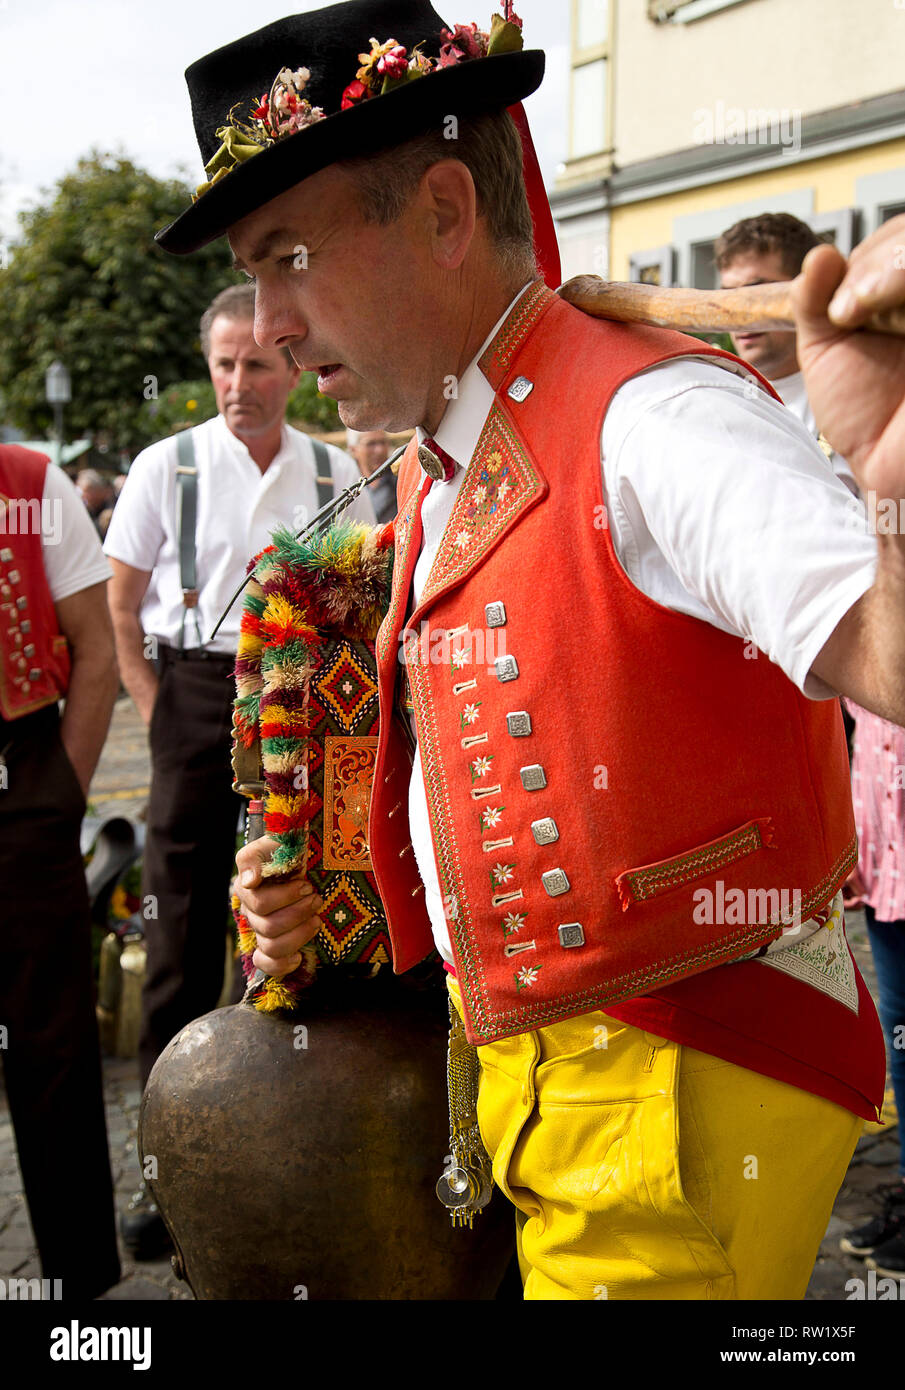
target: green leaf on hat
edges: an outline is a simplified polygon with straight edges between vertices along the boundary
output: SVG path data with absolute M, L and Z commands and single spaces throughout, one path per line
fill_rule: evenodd
M 522 31 L 517 25 L 504 19 L 500 14 L 493 14 L 487 52 L 487 56 L 493 56 L 497 54 L 522 51 L 524 45 Z

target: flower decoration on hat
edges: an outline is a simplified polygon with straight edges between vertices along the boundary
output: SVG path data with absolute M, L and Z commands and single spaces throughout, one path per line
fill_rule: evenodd
M 269 95 L 262 95 L 260 106 L 255 109 L 252 116 L 259 122 L 269 138 L 275 140 L 286 134 L 292 134 L 325 117 L 322 108 L 313 106 L 301 95 L 310 80 L 310 70 L 301 67 L 294 72 L 284 66 L 280 71 L 273 83 Z
M 342 109 L 348 109 L 374 97 L 383 95 L 406 82 L 465 61 L 484 58 L 502 53 L 519 51 L 523 48 L 522 23 L 511 2 L 503 5 L 504 15 L 493 15 L 490 31 L 480 30 L 474 22 L 441 31 L 445 40 L 436 61 L 415 49 L 409 57 L 405 48 L 392 39 L 382 45 L 372 37 L 370 53 L 358 55 L 362 66 L 343 94 Z
M 515 14 L 513 0 L 503 0 L 503 14 L 494 14 L 489 31 L 480 30 L 475 23 L 442 30 L 443 40 L 437 60 L 428 56 L 416 45 L 410 52 L 393 37 L 383 42 L 371 37 L 371 51 L 357 55 L 360 64 L 355 78 L 344 88 L 340 109 L 346 111 L 433 73 L 469 61 L 523 50 L 522 20 Z M 215 131 L 222 144 L 204 167 L 209 179 L 196 190 L 193 202 L 211 189 L 219 180 L 260 151 L 325 119 L 327 114 L 302 95 L 310 80 L 309 68 L 281 68 L 270 89 L 255 102 L 249 116 L 237 117 L 240 102 L 229 111 L 225 124 Z
M 262 95 L 247 120 L 237 119 L 235 105 L 230 111 L 225 125 L 216 130 L 222 144 L 204 168 L 210 179 L 196 190 L 193 202 L 239 164 L 286 136 L 295 133 L 325 118 L 323 108 L 313 106 L 302 95 L 310 79 L 310 69 L 301 67 L 294 71 L 284 66 L 274 79 L 269 92 Z
M 452 66 L 462 61 L 486 56 L 489 39 L 489 35 L 478 30 L 476 22 L 469 25 L 455 25 L 453 31 L 443 30 L 447 42 L 441 47 L 438 67 Z

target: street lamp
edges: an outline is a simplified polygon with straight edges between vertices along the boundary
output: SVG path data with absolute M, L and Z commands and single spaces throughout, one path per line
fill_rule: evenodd
M 45 392 L 48 403 L 53 405 L 57 446 L 57 464 L 61 466 L 63 443 L 63 406 L 71 400 L 71 384 L 70 373 L 61 362 L 55 361 L 47 370 L 45 378 Z

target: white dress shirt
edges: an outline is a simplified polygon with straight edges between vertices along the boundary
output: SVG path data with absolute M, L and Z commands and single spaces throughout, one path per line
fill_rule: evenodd
M 806 391 L 803 373 L 800 371 L 771 382 L 785 404 L 805 426 L 812 437 L 817 438 L 819 433 Z M 848 462 L 834 451 L 827 455 L 832 469 L 854 496 L 860 497 L 858 486 Z
M 604 420 L 601 443 L 603 488 L 615 553 L 630 579 L 651 599 L 755 643 L 811 699 L 835 694 L 810 672 L 812 663 L 845 613 L 872 584 L 876 566 L 876 543 L 863 527 L 852 526 L 852 499 L 805 425 L 758 387 L 752 395 L 751 377 L 743 368 L 694 357 L 669 360 L 634 376 L 615 392 Z M 418 604 L 460 488 L 495 395 L 476 363 L 510 311 L 511 304 L 464 374 L 433 438 L 459 465 L 452 480 L 433 482 L 422 507 L 423 543 L 414 573 L 414 603 Z M 409 795 L 410 832 L 438 951 L 449 963 L 453 959 L 436 868 L 420 754 L 416 748 Z
M 281 525 L 297 532 L 318 510 L 314 449 L 309 437 L 283 423 L 280 451 L 263 473 L 220 414 L 192 431 L 198 479 L 196 552 L 199 604 L 188 613 L 185 625 L 185 647 L 198 646 L 193 613 L 198 616 L 202 641 L 213 651 L 231 655 L 237 649 L 242 600 L 237 600 L 212 643 L 207 639 L 245 574 L 248 561 L 270 543 L 272 530 Z M 153 572 L 140 611 L 143 630 L 177 646 L 184 616 L 180 578 L 176 499 L 177 436 L 150 445 L 135 459 L 113 514 L 104 545 L 105 553 L 139 570 Z M 335 493 L 361 478 L 356 463 L 341 450 L 329 445 Z M 366 491 L 343 513 L 343 519 L 375 524 L 373 508 Z

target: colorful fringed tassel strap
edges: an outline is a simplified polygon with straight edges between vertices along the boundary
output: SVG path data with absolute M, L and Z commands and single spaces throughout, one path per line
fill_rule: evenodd
M 271 861 L 263 867 L 264 877 L 278 879 L 303 872 L 323 900 L 323 928 L 305 952 L 299 969 L 281 981 L 266 980 L 250 992 L 257 1008 L 267 1011 L 292 1008 L 318 966 L 349 962 L 380 964 L 390 960 L 389 935 L 370 861 L 368 845 L 368 813 L 378 730 L 378 701 L 374 638 L 389 605 L 394 529 L 346 522 L 304 542 L 282 529 L 274 533 L 273 544 L 251 563 L 257 568 L 246 594 L 236 666 L 237 698 L 234 709 L 234 763 L 238 789 L 244 785 L 249 752 L 260 745 L 265 832 L 278 843 Z M 233 899 L 246 978 L 254 980 L 255 935 Z

